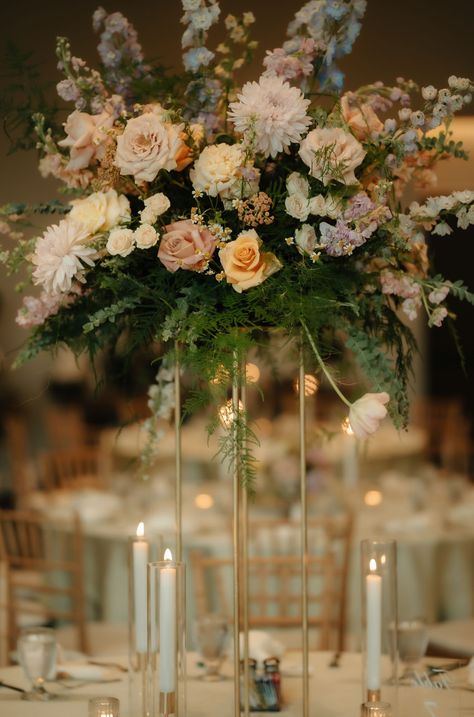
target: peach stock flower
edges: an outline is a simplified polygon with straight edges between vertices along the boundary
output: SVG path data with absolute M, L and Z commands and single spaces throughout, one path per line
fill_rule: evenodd
M 100 159 L 104 155 L 106 145 L 109 140 L 107 132 L 113 125 L 113 116 L 105 111 L 97 115 L 91 115 L 85 112 L 73 111 L 67 119 L 64 127 L 67 137 L 57 143 L 60 147 L 70 148 L 70 158 L 67 168 L 71 170 L 78 170 L 87 168 L 93 160 Z
M 189 220 L 180 220 L 165 226 L 167 232 L 163 234 L 158 252 L 158 258 L 170 272 L 175 272 L 180 268 L 195 271 L 203 271 L 206 267 L 215 250 L 217 241 L 215 236 L 208 230 L 197 226 Z
M 380 133 L 385 127 L 369 103 L 359 102 L 350 98 L 347 94 L 341 98 L 341 108 L 343 117 L 353 133 L 358 140 L 362 140 Z
M 184 167 L 183 162 L 187 163 L 188 157 L 187 147 L 183 144 L 182 133 L 183 125 L 174 125 L 168 122 L 163 122 L 155 112 L 148 112 L 129 120 L 122 135 L 117 137 L 117 149 L 115 159 L 115 165 L 119 168 L 122 175 L 132 175 L 137 182 L 153 181 L 162 168 L 169 171 Z
M 363 439 L 376 432 L 379 427 L 380 422 L 387 416 L 387 410 L 385 405 L 390 399 L 389 393 L 384 392 L 379 393 L 367 393 L 353 403 L 350 408 L 349 415 L 349 423 L 356 437 Z
M 260 251 L 262 242 L 255 230 L 251 229 L 243 232 L 233 241 L 229 242 L 219 251 L 219 255 L 227 281 L 239 293 L 260 284 L 283 266 L 273 253 Z

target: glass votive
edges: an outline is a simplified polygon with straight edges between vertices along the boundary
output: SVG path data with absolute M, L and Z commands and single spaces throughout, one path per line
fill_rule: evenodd
M 149 688 L 148 717 L 186 717 L 186 663 L 185 640 L 185 563 L 174 561 L 170 551 L 166 549 L 164 561 L 148 564 L 148 646 Z
M 97 697 L 89 699 L 88 717 L 119 717 L 119 699 L 112 697 Z
M 362 702 L 366 709 L 373 709 L 375 705 L 379 711 L 361 713 L 371 715 L 386 715 L 383 711 L 383 703 L 390 703 L 393 710 L 397 700 L 396 686 L 397 682 L 397 553 L 395 541 L 364 540 L 361 544 L 361 606 L 362 610 L 361 633 L 363 676 L 362 682 L 363 688 Z

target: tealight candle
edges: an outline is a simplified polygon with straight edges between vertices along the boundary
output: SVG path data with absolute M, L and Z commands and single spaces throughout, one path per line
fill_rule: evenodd
M 119 717 L 119 699 L 112 697 L 96 697 L 90 699 L 89 702 L 88 713 L 89 717 Z

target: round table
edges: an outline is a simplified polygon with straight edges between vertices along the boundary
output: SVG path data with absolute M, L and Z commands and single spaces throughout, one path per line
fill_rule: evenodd
M 310 714 L 319 717 L 360 717 L 361 689 L 361 659 L 359 654 L 343 654 L 339 668 L 329 668 L 330 653 L 310 653 Z M 101 695 L 118 697 L 121 705 L 121 717 L 132 717 L 128 711 L 127 678 L 124 674 L 119 682 L 107 684 L 90 684 L 75 689 L 65 690 L 52 684 L 51 691 L 60 692 L 60 697 L 48 703 L 26 702 L 16 693 L 0 687 L 0 712 L 3 717 L 65 717 L 86 717 L 88 698 Z M 431 687 L 404 687 L 398 689 L 398 708 L 393 704 L 393 717 L 448 717 L 458 715 L 468 716 L 474 712 L 474 691 L 466 689 L 467 672 L 465 668 L 450 673 L 451 689 L 435 689 Z M 227 679 L 213 683 L 206 683 L 199 680 L 196 664 L 197 656 L 191 652 L 188 656 L 187 717 L 233 717 L 233 680 Z M 281 713 L 287 717 L 301 717 L 301 677 L 285 676 L 286 670 L 295 671 L 301 663 L 301 653 L 289 652 L 284 657 L 282 663 L 282 688 L 286 703 Z M 26 688 L 25 680 L 19 667 L 0 669 L 0 680 Z M 223 672 L 230 676 L 232 666 L 224 665 Z M 116 656 L 117 661 L 124 662 L 124 657 Z

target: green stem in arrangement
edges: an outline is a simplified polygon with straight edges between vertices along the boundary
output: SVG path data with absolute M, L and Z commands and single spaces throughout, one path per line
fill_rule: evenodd
M 351 404 L 349 400 L 345 397 L 337 386 L 334 380 L 326 366 L 319 352 L 312 336 L 305 321 L 301 319 L 301 323 L 318 362 L 319 365 L 329 382 L 332 387 L 341 400 L 350 408 L 352 404 Z

